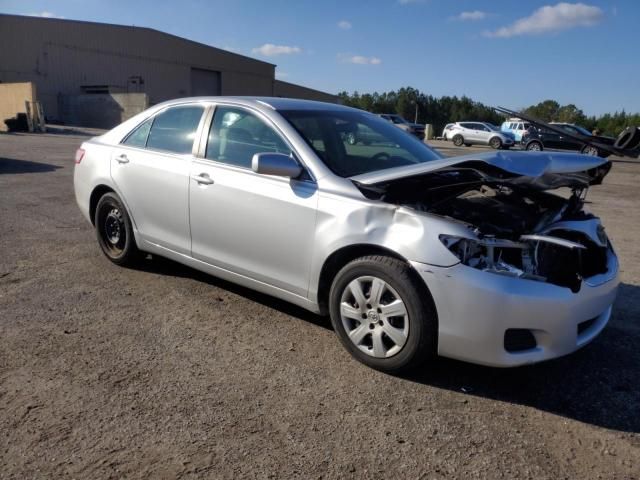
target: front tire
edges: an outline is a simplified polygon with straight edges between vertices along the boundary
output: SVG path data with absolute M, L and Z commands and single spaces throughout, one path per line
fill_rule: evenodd
M 464 143 L 464 138 L 462 137 L 463 136 L 458 134 L 454 136 L 452 140 L 453 144 L 458 147 L 462 146 Z
M 117 194 L 110 192 L 103 195 L 98 202 L 95 213 L 94 221 L 98 242 L 105 256 L 114 263 L 122 266 L 133 265 L 141 256 L 136 244 L 130 219 L 124 206 Z
M 500 138 L 498 137 L 494 137 L 490 139 L 489 144 L 493 149 L 497 150 L 501 148 L 502 148 L 502 142 Z
M 589 145 L 587 145 L 582 149 L 581 153 L 586 155 L 593 156 L 600 156 L 600 152 L 596 147 Z
M 375 369 L 391 373 L 397 373 L 414 368 L 436 353 L 437 343 L 437 317 L 429 294 L 413 275 L 407 263 L 394 258 L 383 256 L 365 256 L 350 262 L 337 273 L 330 291 L 330 312 L 332 324 L 341 342 L 351 355 L 359 361 Z

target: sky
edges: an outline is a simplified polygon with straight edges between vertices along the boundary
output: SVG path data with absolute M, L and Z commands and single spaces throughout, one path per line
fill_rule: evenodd
M 551 98 L 563 104 L 574 103 L 590 116 L 617 111 L 640 112 L 640 0 L 592 0 L 559 2 L 551 0 L 254 0 L 128 0 L 54 0 L 0 0 L 0 13 L 23 14 L 149 27 L 276 64 L 276 78 L 333 93 L 344 91 L 366 93 L 389 91 L 408 85 L 430 95 L 465 95 L 489 105 L 499 105 L 517 109 Z

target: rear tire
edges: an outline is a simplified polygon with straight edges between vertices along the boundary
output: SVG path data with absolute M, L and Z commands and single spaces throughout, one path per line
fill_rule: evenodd
M 117 194 L 110 192 L 103 195 L 98 202 L 95 213 L 94 221 L 98 242 L 105 256 L 114 263 L 122 266 L 133 265 L 141 258 L 141 254 L 136 244 L 130 219 L 124 206 Z
M 464 143 L 464 138 L 462 137 L 463 136 L 458 134 L 454 136 L 452 140 L 453 144 L 458 147 L 462 146 Z
M 391 373 L 406 371 L 421 365 L 426 359 L 435 355 L 437 348 L 437 316 L 431 298 L 423 285 L 415 278 L 408 264 L 395 258 L 383 256 L 365 256 L 352 261 L 339 271 L 332 284 L 329 297 L 331 322 L 342 344 L 355 359 L 375 369 Z

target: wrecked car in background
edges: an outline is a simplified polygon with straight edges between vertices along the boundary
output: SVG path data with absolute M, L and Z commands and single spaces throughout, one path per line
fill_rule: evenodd
M 177 100 L 157 105 L 101 136 L 85 142 L 77 152 L 74 179 L 76 197 L 82 213 L 94 225 L 99 244 L 107 258 L 118 264 L 134 264 L 141 251 L 167 257 L 211 274 L 292 302 L 316 313 L 329 314 L 340 341 L 356 359 L 374 368 L 394 373 L 424 364 L 436 354 L 491 366 L 515 366 L 549 359 L 572 352 L 594 339 L 608 323 L 618 284 L 617 257 L 599 219 L 584 209 L 586 190 L 602 181 L 612 165 L 605 159 L 576 154 L 497 152 L 445 159 L 435 150 L 373 114 L 338 105 L 279 98 L 204 97 Z M 377 140 L 365 146 L 350 143 L 348 133 L 367 131 Z

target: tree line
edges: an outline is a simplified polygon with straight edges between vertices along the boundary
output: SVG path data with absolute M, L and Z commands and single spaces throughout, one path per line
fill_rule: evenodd
M 447 123 L 459 121 L 480 121 L 489 122 L 499 126 L 505 119 L 504 115 L 498 113 L 488 106 L 467 97 L 448 96 L 434 97 L 411 87 L 404 87 L 396 91 L 368 93 L 362 94 L 357 92 L 350 93 L 343 91 L 338 94 L 343 104 L 375 113 L 398 113 L 411 122 L 417 119 L 417 123 L 428 123 L 433 125 L 438 136 Z M 573 104 L 561 105 L 555 100 L 546 100 L 536 105 L 529 106 L 520 111 L 545 122 L 562 122 L 579 124 L 592 132 L 596 128 L 603 134 L 616 136 L 629 125 L 640 126 L 640 113 L 628 114 L 624 111 L 598 116 L 586 116 L 583 111 Z

